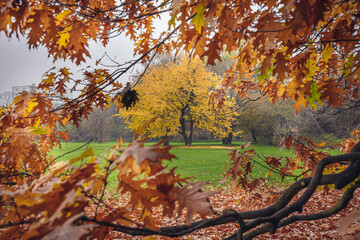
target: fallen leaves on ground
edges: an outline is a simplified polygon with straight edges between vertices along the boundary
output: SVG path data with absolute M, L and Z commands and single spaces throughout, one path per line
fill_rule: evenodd
M 274 235 L 268 234 L 264 234 L 256 238 L 261 240 L 270 239 L 354 239 L 360 236 L 360 230 L 350 231 L 352 226 L 359 224 L 360 219 L 354 221 L 348 225 L 348 231 L 338 231 L 341 222 L 343 218 L 360 209 L 360 190 L 357 190 L 346 209 L 328 218 L 312 221 L 300 222 L 296 222 L 287 226 L 278 229 Z M 230 188 L 222 188 L 210 189 L 221 191 L 210 199 L 214 209 L 220 212 L 224 209 L 233 209 L 237 211 L 244 211 L 264 208 L 270 204 L 270 199 L 276 199 L 284 188 L 276 187 L 272 187 L 272 193 L 264 189 L 260 189 L 252 193 L 248 193 L 241 191 L 234 193 Z M 188 239 L 197 240 L 195 239 L 208 240 L 223 239 L 234 233 L 238 228 L 238 224 L 234 223 L 221 225 L 200 230 L 184 236 L 176 238 L 169 238 L 161 236 L 155 236 L 151 239 L 161 240 L 168 239 Z M 334 205 L 341 197 L 342 191 L 330 190 L 328 194 L 325 194 L 321 191 L 316 192 L 304 208 L 304 214 L 310 214 L 324 210 Z M 186 224 L 186 215 L 184 211 L 177 219 L 164 217 L 156 219 L 164 226 L 169 226 L 173 225 Z M 132 239 L 136 240 L 145 239 L 148 237 L 137 237 L 115 232 L 111 232 L 107 239 Z M 194 221 L 201 220 L 200 215 L 195 215 Z M 161 209 L 157 209 L 156 211 L 161 217 Z

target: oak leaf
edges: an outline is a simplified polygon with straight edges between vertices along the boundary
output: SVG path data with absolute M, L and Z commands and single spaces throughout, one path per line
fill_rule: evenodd
M 289 72 L 289 69 L 287 65 L 288 65 L 289 61 L 281 52 L 278 52 L 276 55 L 275 59 L 276 59 L 274 70 L 274 74 L 278 73 L 278 77 L 280 80 L 284 80 L 286 78 L 286 74 L 285 73 Z
M 156 148 L 155 146 L 149 147 L 144 147 L 143 144 L 136 143 L 132 143 L 129 147 L 126 148 L 120 158 L 120 162 L 125 162 L 125 160 L 129 157 L 133 157 L 138 165 L 140 166 L 142 162 L 146 159 L 150 161 L 151 162 L 157 162 L 159 158 L 161 158 L 165 156 L 165 155 L 160 152 L 158 152 L 152 151 Z
M 213 196 L 219 192 L 217 191 L 200 192 L 200 188 L 205 185 L 205 182 L 199 182 L 195 183 L 191 183 L 181 188 L 177 187 L 172 189 L 169 194 L 170 198 L 178 201 L 179 205 L 178 210 L 178 215 L 180 215 L 183 210 L 186 206 L 187 210 L 186 223 L 190 223 L 195 213 L 198 213 L 203 218 L 212 214 L 211 204 L 205 200 Z
M 330 45 L 332 44 L 327 44 L 325 48 L 323 49 L 322 54 L 322 60 L 326 63 L 328 63 L 330 58 L 332 57 L 332 54 L 334 50 L 332 46 Z
M 320 89 L 323 92 L 321 98 L 319 99 L 324 100 L 325 98 L 329 106 L 338 107 L 340 107 L 345 99 L 340 96 L 346 92 L 341 88 L 340 84 L 335 81 L 331 80 L 330 80 L 322 83 L 321 82 Z
M 358 223 L 351 227 L 350 226 L 354 221 L 359 219 L 359 217 L 360 211 L 359 210 L 352 212 L 352 213 L 345 217 L 342 217 L 339 222 L 340 223 L 338 228 L 336 230 L 340 233 L 342 234 L 357 231 L 360 229 L 360 224 Z
M 308 106 L 308 102 L 306 98 L 302 95 L 300 95 L 296 100 L 295 104 L 294 102 L 294 107 L 292 108 L 295 108 L 297 114 L 298 113 L 302 110 L 302 107 L 306 107 Z
M 318 91 L 319 87 L 316 81 L 313 81 L 310 88 L 310 92 L 311 96 L 307 98 L 307 100 L 309 103 L 309 107 L 313 107 L 316 111 L 317 109 L 316 103 L 320 103 L 318 104 L 322 105 L 322 101 L 320 99 L 321 95 L 322 94 Z
M 220 50 L 221 50 L 219 46 L 220 38 L 219 34 L 216 33 L 212 40 L 210 42 L 206 47 L 207 47 L 207 49 L 203 55 L 208 57 L 207 63 L 210 65 L 215 65 L 215 60 L 219 60 L 220 58 Z
M 52 228 L 50 233 L 41 238 L 43 240 L 53 240 L 74 239 L 79 239 L 84 235 L 87 233 L 89 228 L 95 227 L 98 225 L 92 224 L 73 225 L 73 222 L 83 216 L 82 212 L 70 218 L 65 222 L 62 225 L 58 226 Z
M 201 32 L 202 27 L 205 25 L 205 18 L 204 14 L 206 10 L 203 4 L 199 4 L 194 10 L 196 14 L 193 18 L 192 21 L 193 22 L 198 33 L 202 33 Z
M 61 32 L 59 32 L 58 36 L 59 38 L 57 42 L 59 50 L 60 49 L 63 47 L 66 47 L 69 41 L 70 36 L 69 31 L 72 29 L 67 29 Z

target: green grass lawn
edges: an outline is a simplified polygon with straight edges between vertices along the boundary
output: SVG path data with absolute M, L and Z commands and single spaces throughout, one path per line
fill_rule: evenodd
M 239 149 L 241 142 L 235 142 L 230 146 L 226 146 L 219 142 L 194 142 L 193 147 L 183 147 L 184 144 L 175 142 L 170 144 L 174 146 L 170 151 L 178 158 L 171 161 L 172 162 L 166 161 L 170 169 L 171 168 L 176 167 L 176 173 L 180 173 L 182 177 L 193 177 L 196 181 L 204 180 L 208 182 L 213 186 L 217 186 L 219 182 L 223 177 L 224 169 L 225 165 L 229 158 L 230 150 Z M 90 146 L 98 156 L 116 142 L 108 142 L 106 143 L 91 143 L 87 146 L 58 158 L 57 161 L 71 159 L 80 155 L 85 148 Z M 279 148 L 272 146 L 252 145 L 246 149 L 255 149 L 258 154 L 262 155 L 278 157 L 284 157 L 293 155 L 290 151 L 286 151 L 280 152 Z M 80 142 L 69 142 L 62 144 L 62 150 L 58 149 L 53 149 L 52 154 L 57 157 L 67 152 L 75 150 L 86 143 Z M 255 164 L 253 170 L 253 177 L 264 177 L 268 170 L 259 165 Z M 278 180 L 277 175 L 273 174 L 271 177 L 272 180 Z M 153 143 L 145 143 L 149 146 Z M 262 162 L 261 158 L 256 161 Z
M 239 149 L 240 144 L 236 144 L 230 149 L 218 149 L 212 147 L 224 147 L 220 142 L 216 145 L 201 145 L 205 148 L 188 148 L 174 147 L 172 153 L 176 155 L 178 159 L 170 163 L 169 162 L 169 167 L 177 167 L 177 172 L 184 176 L 192 176 L 198 180 L 205 180 L 216 186 L 223 177 L 222 175 L 225 170 L 224 168 L 229 158 L 228 154 L 229 154 L 231 150 Z M 259 155 L 263 154 L 268 156 L 281 157 L 279 156 L 285 157 L 293 154 L 289 151 L 280 152 L 279 147 L 269 146 L 253 145 L 247 148 L 249 150 L 254 148 Z M 268 170 L 255 163 L 253 170 L 252 176 L 256 178 L 265 176 Z M 261 163 L 262 159 L 256 158 L 257 161 Z M 276 174 L 271 177 L 276 179 Z

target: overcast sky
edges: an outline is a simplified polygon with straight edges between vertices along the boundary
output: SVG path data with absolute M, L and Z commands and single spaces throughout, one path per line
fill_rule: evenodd
M 31 83 L 39 84 L 43 74 L 54 66 L 58 67 L 70 67 L 73 73 L 89 65 L 94 66 L 96 61 L 103 56 L 106 51 L 111 58 L 115 58 L 116 62 L 121 64 L 134 59 L 133 54 L 134 47 L 132 42 L 123 35 L 114 38 L 110 38 L 109 43 L 105 48 L 99 43 L 91 43 L 89 48 L 91 59 L 86 59 L 86 63 L 84 63 L 80 66 L 77 66 L 69 61 L 58 60 L 54 64 L 52 58 L 49 59 L 47 55 L 47 51 L 44 47 L 28 50 L 27 41 L 23 38 L 19 40 L 15 37 L 9 40 L 2 31 L 0 33 L 0 92 L 7 91 L 11 91 L 12 86 L 30 85 Z M 154 19 L 155 35 L 157 37 L 160 33 L 168 28 L 169 15 L 165 14 L 159 19 Z M 120 80 L 124 82 L 129 80 L 130 73 L 122 76 Z
M 72 68 L 74 72 L 86 66 L 94 64 L 96 60 L 100 58 L 106 51 L 109 56 L 116 59 L 119 64 L 133 59 L 133 46 L 129 39 L 122 36 L 112 39 L 105 49 L 100 43 L 96 44 L 94 43 L 89 47 L 92 58 L 87 60 L 86 64 L 83 64 L 79 67 L 69 61 L 58 60 L 54 64 L 52 58 L 48 58 L 46 49 L 43 47 L 29 50 L 25 40 L 23 37 L 20 41 L 15 37 L 9 40 L 1 32 L 0 37 L 0 92 L 7 91 L 11 91 L 11 86 L 29 85 L 33 83 L 38 84 L 41 80 L 42 75 L 48 70 L 54 66 L 59 67 L 64 67 L 66 66 Z M 128 80 L 128 76 L 125 76 L 123 80 Z

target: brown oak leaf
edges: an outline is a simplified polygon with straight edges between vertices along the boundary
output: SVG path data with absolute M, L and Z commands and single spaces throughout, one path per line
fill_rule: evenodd
M 91 224 L 73 225 L 71 224 L 76 220 L 78 219 L 84 214 L 80 213 L 68 219 L 65 223 L 60 226 L 53 227 L 51 232 L 42 238 L 42 240 L 49 240 L 76 239 L 80 239 L 83 235 L 87 233 L 89 228 L 97 226 L 95 224 Z
M 205 185 L 205 182 L 198 182 L 196 183 L 191 183 L 183 187 L 179 188 L 173 188 L 169 194 L 171 199 L 178 201 L 179 205 L 178 212 L 178 216 L 186 206 L 187 210 L 186 223 L 190 223 L 195 213 L 197 213 L 203 218 L 209 215 L 213 215 L 210 202 L 206 201 L 209 197 L 215 196 L 214 195 L 220 192 L 214 191 L 203 192 L 199 191 L 201 187 Z
M 145 148 L 143 145 L 144 144 L 134 143 L 130 145 L 130 146 L 126 148 L 120 158 L 120 162 L 124 162 L 129 156 L 132 156 L 135 160 L 138 165 L 142 165 L 140 164 L 146 159 L 150 161 L 151 162 L 156 162 L 159 158 L 164 157 L 164 154 L 163 154 L 159 152 L 152 151 L 157 147 L 154 146 Z

